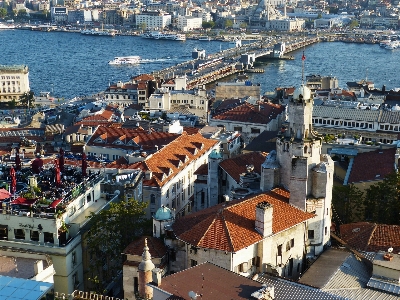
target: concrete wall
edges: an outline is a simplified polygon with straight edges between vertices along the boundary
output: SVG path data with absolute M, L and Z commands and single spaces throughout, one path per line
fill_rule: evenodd
M 233 85 L 217 84 L 215 90 L 215 99 L 218 100 L 236 98 L 242 98 L 250 96 L 254 97 L 258 99 L 260 97 L 261 93 L 261 86 L 255 85 L 247 86 L 243 84 L 241 85 Z

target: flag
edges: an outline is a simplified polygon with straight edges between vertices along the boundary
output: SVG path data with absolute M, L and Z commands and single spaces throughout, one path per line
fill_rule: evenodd
M 304 53 L 303 51 L 302 57 L 302 61 L 304 61 L 306 58 L 304 54 Z

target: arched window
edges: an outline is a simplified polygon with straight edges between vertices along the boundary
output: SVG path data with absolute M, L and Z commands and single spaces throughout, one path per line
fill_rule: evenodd
M 152 194 L 150 196 L 150 202 L 151 204 L 155 204 L 155 196 L 156 195 Z

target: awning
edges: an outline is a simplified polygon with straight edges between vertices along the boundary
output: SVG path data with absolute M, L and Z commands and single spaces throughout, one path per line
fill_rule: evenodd
M 19 197 L 17 198 L 11 202 L 11 204 L 24 205 L 32 205 L 38 200 L 36 199 L 28 199 L 21 197 Z
M 60 203 L 62 199 L 60 198 L 61 199 L 54 200 L 49 206 L 49 208 L 54 208 Z

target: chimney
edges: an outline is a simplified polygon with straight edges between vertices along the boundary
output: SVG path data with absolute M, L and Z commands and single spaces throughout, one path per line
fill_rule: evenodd
M 154 268 L 152 271 L 152 279 L 153 283 L 157 286 L 160 286 L 161 284 L 161 276 L 162 270 L 159 268 Z
M 37 275 L 43 271 L 43 262 L 42 260 L 38 260 L 36 261 L 35 261 L 34 265 L 34 269 L 35 275 Z
M 267 202 L 262 202 L 257 204 L 256 208 L 256 212 L 255 229 L 264 237 L 266 237 L 272 234 L 272 224 L 273 212 L 273 208 L 271 204 Z
M 146 171 L 145 172 L 145 180 L 150 180 L 152 177 L 152 171 L 148 170 Z

